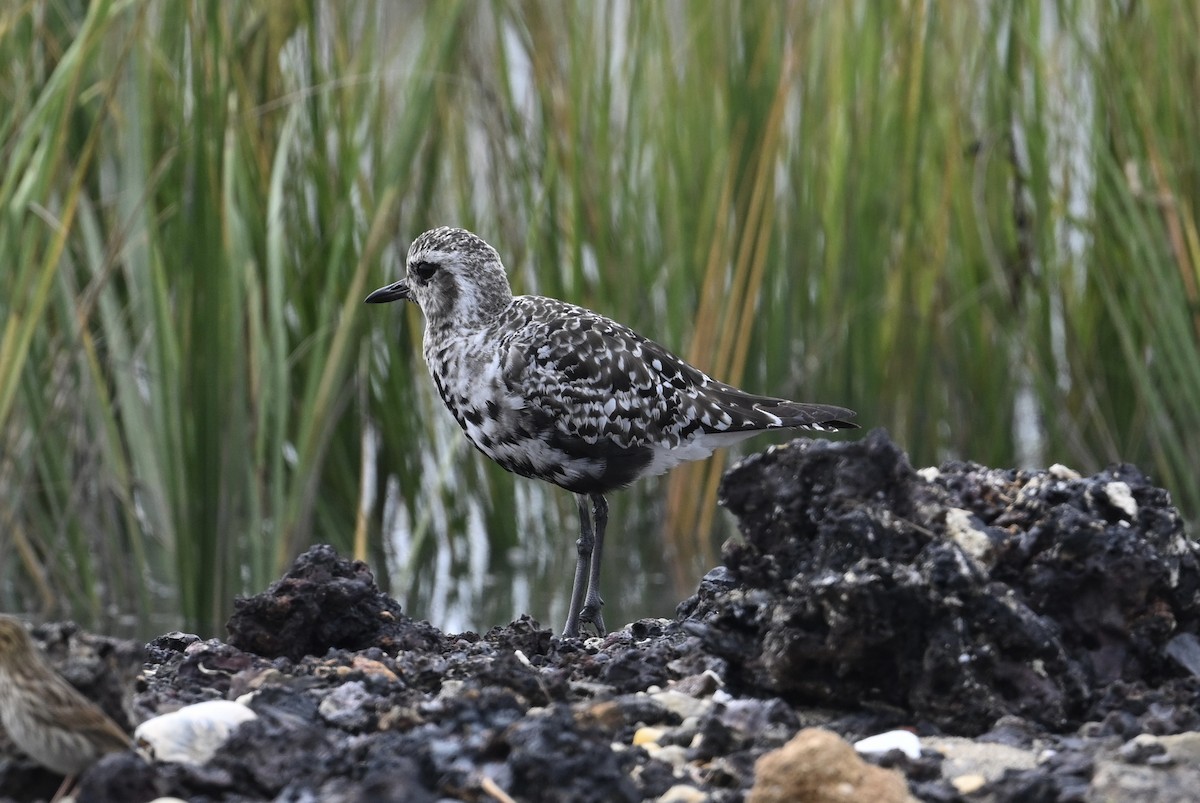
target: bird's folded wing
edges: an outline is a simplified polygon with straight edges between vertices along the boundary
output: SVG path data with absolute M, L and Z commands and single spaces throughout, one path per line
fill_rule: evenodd
M 564 304 L 560 314 L 548 319 L 544 315 L 520 328 L 506 345 L 501 357 L 503 376 L 510 389 L 536 411 L 549 417 L 563 434 L 593 442 L 604 438 L 623 446 L 676 442 L 686 435 L 695 388 L 707 379 L 702 373 L 675 358 L 662 347 L 639 336 L 629 328 L 583 308 Z
M 579 307 L 564 304 L 561 316 L 541 317 L 519 328 L 507 342 L 501 356 L 505 384 L 534 411 L 549 418 L 563 434 L 592 443 L 605 438 L 621 446 L 676 445 L 699 433 L 721 433 L 794 426 L 815 426 L 818 420 L 854 416 L 848 409 L 803 405 L 772 397 L 754 396 L 714 380 L 654 342 L 609 319 Z

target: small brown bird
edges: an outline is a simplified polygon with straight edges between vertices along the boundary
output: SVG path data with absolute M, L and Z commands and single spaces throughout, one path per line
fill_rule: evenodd
M 10 616 L 0 615 L 0 721 L 13 743 L 41 765 L 69 778 L 86 769 L 107 753 L 125 750 L 131 746 L 130 738 L 102 710 L 63 679 L 45 659 L 20 621 Z

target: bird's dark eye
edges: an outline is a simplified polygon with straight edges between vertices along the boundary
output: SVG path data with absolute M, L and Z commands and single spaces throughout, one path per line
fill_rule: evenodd
M 416 263 L 411 266 L 410 271 L 417 279 L 423 282 L 429 280 L 437 270 L 437 266 L 432 263 L 422 261 Z

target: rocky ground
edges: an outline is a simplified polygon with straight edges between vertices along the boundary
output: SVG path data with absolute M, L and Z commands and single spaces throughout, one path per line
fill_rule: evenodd
M 149 801 L 166 795 L 197 801 L 794 801 L 1191 801 L 1200 787 L 1200 556 L 1165 493 L 1128 465 L 1084 479 L 1064 467 L 1028 473 L 957 462 L 917 472 L 883 432 L 850 444 L 800 439 L 745 460 L 725 476 L 721 502 L 737 516 L 743 534 L 671 620 L 640 620 L 601 639 L 563 641 L 528 617 L 480 634 L 447 634 L 405 615 L 376 585 L 368 567 L 316 546 L 264 594 L 239 601 L 224 641 L 171 632 L 140 648 L 59 625 L 34 631 L 69 679 L 130 725 L 182 707 L 189 718 L 143 725 L 143 751 L 108 756 L 80 778 L 80 801 Z M 28 763 L 0 740 L 0 800 L 46 800 L 60 780 Z M 892 731 L 880 752 L 858 753 L 846 743 Z M 212 699 L 245 705 L 185 708 Z

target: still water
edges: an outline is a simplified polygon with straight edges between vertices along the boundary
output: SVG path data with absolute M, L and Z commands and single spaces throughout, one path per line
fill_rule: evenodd
M 450 459 L 464 475 L 439 488 L 437 465 L 423 472 L 422 511 L 413 511 L 404 498 L 415 498 L 389 483 L 389 499 L 385 501 L 385 536 L 389 558 L 388 587 L 410 616 L 427 620 L 447 632 L 483 631 L 527 613 L 557 631 L 565 620 L 575 563 L 575 545 L 579 524 L 574 497 L 564 490 L 533 480 L 503 477 L 503 471 L 464 445 L 452 451 Z M 672 563 L 660 533 L 663 481 L 657 478 L 609 496 L 610 512 L 601 578 L 605 621 L 611 630 L 642 617 L 671 617 L 677 604 L 692 591 L 705 568 L 697 566 L 683 570 L 684 589 L 675 588 Z M 490 474 L 497 494 L 512 494 L 502 507 L 511 512 L 510 521 L 502 521 L 486 494 Z M 470 489 L 471 493 L 457 494 L 456 489 Z

